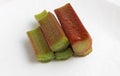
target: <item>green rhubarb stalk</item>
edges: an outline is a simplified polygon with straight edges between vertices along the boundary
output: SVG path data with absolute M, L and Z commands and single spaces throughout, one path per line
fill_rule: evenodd
M 69 42 L 62 29 L 60 26 L 60 25 L 53 14 L 49 12 L 48 13 L 45 9 L 42 13 L 35 15 L 36 20 L 38 21 L 42 30 L 46 40 L 47 40 L 47 42 L 51 50 L 55 52 L 57 51 L 61 51 L 67 48 L 69 44 Z
M 55 52 L 55 59 L 58 60 L 65 60 L 69 58 L 73 55 L 72 49 L 71 48 L 67 48 L 65 51 Z
M 48 46 L 47 42 L 46 41 L 40 28 L 41 27 L 37 27 L 37 28 L 31 31 L 28 31 L 27 34 L 31 42 L 35 52 L 37 60 L 42 62 L 46 62 L 50 61 L 54 59 L 54 54 L 50 49 Z

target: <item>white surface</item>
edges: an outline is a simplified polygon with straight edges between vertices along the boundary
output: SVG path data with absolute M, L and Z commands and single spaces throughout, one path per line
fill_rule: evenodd
M 120 76 L 120 1 L 116 0 L 66 0 L 60 1 L 62 0 L 4 0 L 6 1 L 1 0 L 0 7 L 0 76 Z M 45 64 L 37 62 L 34 55 L 33 50 L 26 34 L 26 31 L 30 30 L 38 25 L 35 19 L 34 18 L 34 14 L 38 13 L 45 9 L 46 9 L 53 12 L 54 9 L 59 7 L 63 5 L 69 1 L 79 16 L 81 20 L 91 35 L 93 39 L 93 52 L 89 55 L 85 57 L 81 58 L 70 58 L 70 59 L 66 61 L 62 61 L 56 62 L 58 61 L 52 61 L 49 63 L 45 63 Z

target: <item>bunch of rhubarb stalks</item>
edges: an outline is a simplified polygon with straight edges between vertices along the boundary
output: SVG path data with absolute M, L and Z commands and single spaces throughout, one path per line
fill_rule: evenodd
M 45 10 L 43 11 L 39 14 L 35 15 L 35 17 L 37 21 L 40 25 L 36 28 L 33 30 L 27 32 L 27 34 L 30 40 L 35 52 L 37 60 L 41 62 L 48 62 L 55 59 L 56 60 L 64 60 L 68 59 L 72 56 L 76 56 L 80 57 L 88 55 L 92 50 L 92 40 L 89 34 L 81 22 L 71 5 L 69 3 L 61 7 L 54 10 L 55 13 L 59 21 L 59 23 L 57 20 L 54 15 L 50 12 L 48 12 Z

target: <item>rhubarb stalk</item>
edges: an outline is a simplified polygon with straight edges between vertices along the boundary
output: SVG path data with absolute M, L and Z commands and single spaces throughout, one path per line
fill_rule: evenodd
M 65 51 L 55 52 L 55 59 L 58 60 L 65 60 L 69 58 L 73 55 L 72 49 L 70 47 L 64 50 Z
M 78 56 L 84 56 L 88 54 L 92 51 L 92 40 L 89 34 L 78 17 L 71 5 L 69 3 L 57 9 L 55 9 L 55 12 L 58 18 L 65 33 L 70 41 L 71 44 L 75 55 Z
M 47 12 L 45 9 L 42 13 L 35 15 L 36 20 L 38 21 L 42 30 L 46 40 L 47 40 L 47 42 L 51 50 L 54 51 L 54 52 L 63 50 L 67 48 L 69 44 L 69 42 L 62 29 L 60 26 L 60 25 L 53 14 L 51 12 Z
M 46 62 L 50 61 L 54 59 L 54 54 L 50 49 L 48 46 L 48 45 L 41 30 L 40 27 L 37 28 L 31 31 L 28 31 L 27 34 L 31 42 L 35 52 L 37 60 L 42 62 Z

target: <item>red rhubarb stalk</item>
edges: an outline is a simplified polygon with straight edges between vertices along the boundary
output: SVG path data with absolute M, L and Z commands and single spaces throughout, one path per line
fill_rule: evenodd
M 72 47 L 75 55 L 78 56 L 84 56 L 88 54 L 92 51 L 92 40 L 89 34 L 82 23 L 72 7 L 69 3 L 57 9 L 55 9 L 55 12 L 60 22 L 63 29 L 67 36 L 70 41 Z

